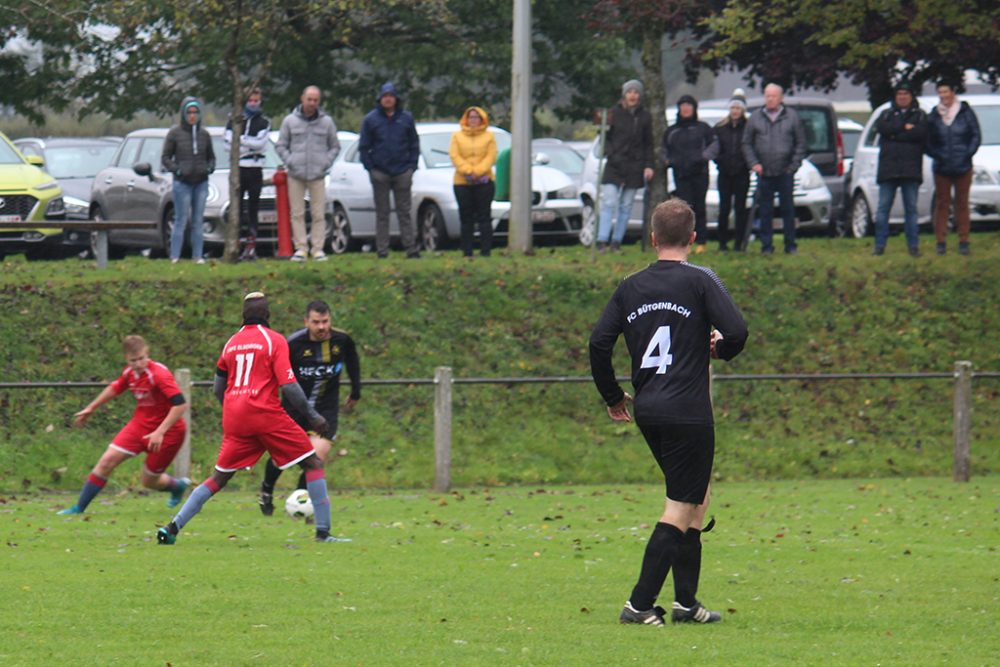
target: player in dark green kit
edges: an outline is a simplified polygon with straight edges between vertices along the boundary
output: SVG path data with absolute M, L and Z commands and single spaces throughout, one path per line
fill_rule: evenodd
M 325 462 L 337 431 L 339 409 L 340 377 L 345 370 L 350 379 L 351 390 L 343 409 L 349 412 L 361 398 L 360 364 L 355 343 L 345 331 L 331 327 L 330 307 L 324 302 L 317 300 L 309 303 L 306 309 L 305 327 L 288 336 L 290 362 L 296 378 L 306 395 L 309 405 L 325 418 L 329 426 L 327 434 L 329 438 L 310 432 L 310 439 L 319 458 Z M 259 497 L 259 503 L 262 514 L 269 516 L 273 513 L 273 489 L 282 472 L 269 458 Z M 290 416 L 309 433 L 309 420 L 286 403 L 284 407 Z M 304 478 L 300 478 L 298 488 L 306 488 Z
M 708 610 L 696 600 L 701 564 L 701 534 L 709 496 L 709 485 L 714 455 L 714 427 L 709 387 L 709 357 L 731 360 L 743 349 L 748 333 L 744 318 L 718 277 L 709 269 L 686 263 L 695 238 L 693 211 L 685 202 L 675 199 L 661 203 L 653 212 L 651 239 L 659 261 L 621 281 L 590 337 L 590 355 L 593 377 L 614 421 L 630 422 L 629 397 L 618 384 L 612 363 L 614 345 L 623 334 L 632 360 L 631 380 L 635 390 L 635 420 L 664 475 L 667 501 L 662 515 L 648 541 L 638 580 L 620 616 L 620 622 L 663 626 L 666 611 L 654 605 L 669 571 L 673 568 L 675 600 L 670 615 L 674 622 L 712 623 L 721 619 L 720 613 Z

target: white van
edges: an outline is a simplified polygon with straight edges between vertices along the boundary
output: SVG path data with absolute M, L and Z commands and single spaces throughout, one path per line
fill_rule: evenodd
M 977 116 L 982 136 L 981 146 L 973 159 L 973 180 L 970 192 L 971 221 L 1000 221 L 1000 95 L 960 95 L 959 99 L 969 104 Z M 877 171 L 879 152 L 879 136 L 875 127 L 878 118 L 891 104 L 886 102 L 874 111 L 866 124 L 854 156 L 849 188 L 850 204 L 848 232 L 858 239 L 874 232 L 874 218 L 878 203 Z M 918 190 L 917 208 L 919 224 L 930 224 L 933 210 L 934 188 L 931 159 L 925 154 L 923 168 L 923 181 Z M 890 214 L 890 226 L 903 224 L 903 208 L 901 195 L 897 192 Z M 939 100 L 936 95 L 918 97 L 919 104 L 925 112 L 932 113 Z

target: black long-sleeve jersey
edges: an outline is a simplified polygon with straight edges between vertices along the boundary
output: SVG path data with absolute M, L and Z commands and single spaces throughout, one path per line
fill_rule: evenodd
M 310 341 L 308 329 L 302 328 L 288 336 L 289 353 L 292 369 L 308 400 L 309 404 L 327 420 L 332 433 L 336 432 L 339 409 L 339 390 L 341 373 L 345 368 L 351 383 L 350 397 L 356 400 L 360 398 L 361 390 L 360 364 L 354 341 L 345 331 L 331 328 L 331 338 L 323 341 Z M 308 419 L 283 401 L 284 408 L 295 421 L 308 430 Z
M 610 300 L 590 337 L 590 359 L 595 384 L 609 407 L 619 403 L 625 394 L 616 380 L 612 362 L 613 350 L 619 335 L 623 333 L 632 361 L 631 379 L 635 390 L 634 406 L 636 422 L 640 424 L 713 424 L 709 387 L 710 333 L 713 326 L 724 336 L 716 345 L 717 357 L 726 360 L 734 358 L 744 347 L 749 332 L 743 316 L 719 278 L 711 270 L 684 262 L 661 260 L 622 281 Z

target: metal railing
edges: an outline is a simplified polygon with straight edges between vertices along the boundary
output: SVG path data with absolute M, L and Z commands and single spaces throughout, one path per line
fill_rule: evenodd
M 710 383 L 749 381 L 827 381 L 952 379 L 954 388 L 953 415 L 954 454 L 953 479 L 957 482 L 968 482 L 970 477 L 970 464 L 972 385 L 974 379 L 1000 378 L 1000 372 L 973 370 L 971 362 L 957 361 L 952 372 L 805 373 L 743 374 L 716 374 L 710 370 Z M 434 378 L 365 379 L 361 384 L 368 387 L 434 385 L 434 437 L 435 471 L 433 489 L 445 493 L 451 486 L 452 420 L 452 399 L 454 385 L 488 385 L 587 383 L 593 382 L 591 376 L 458 377 L 454 377 L 451 367 L 436 367 Z M 193 387 L 213 387 L 212 381 L 192 381 L 189 368 L 176 370 L 175 378 L 187 401 L 188 408 L 184 416 L 188 424 L 185 441 L 174 462 L 174 472 L 179 476 L 188 476 L 191 464 L 190 440 L 192 428 L 191 391 Z M 104 388 L 106 382 L 0 382 L 0 390 L 13 390 L 55 388 Z M 618 377 L 619 382 L 628 382 L 630 377 Z

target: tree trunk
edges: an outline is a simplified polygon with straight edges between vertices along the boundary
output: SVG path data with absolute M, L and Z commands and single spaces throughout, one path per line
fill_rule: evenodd
M 644 104 L 652 116 L 652 121 L 654 148 L 654 175 L 650 185 L 649 205 L 644 221 L 644 235 L 648 235 L 649 224 L 652 211 L 658 204 L 667 198 L 667 189 L 666 170 L 660 157 L 660 142 L 666 128 L 665 109 L 665 90 L 662 67 L 662 31 L 650 28 L 643 32 L 642 48 L 641 52 L 642 78 L 645 90 Z

